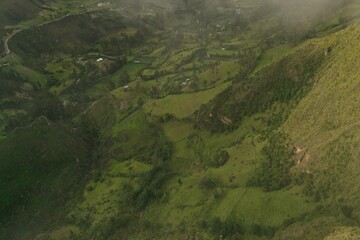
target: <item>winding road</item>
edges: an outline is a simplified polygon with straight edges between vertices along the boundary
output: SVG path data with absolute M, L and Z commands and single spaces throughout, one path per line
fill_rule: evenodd
M 0 57 L 0 59 L 3 58 L 11 53 L 11 49 L 9 47 L 9 41 L 17 34 L 25 30 L 29 30 L 30 29 L 44 26 L 52 23 L 57 22 L 71 16 L 82 15 L 87 13 L 90 11 L 86 11 L 84 12 L 73 14 L 67 14 L 63 16 L 53 20 L 46 22 L 40 24 L 35 26 L 31 26 L 27 28 L 19 29 L 15 29 L 13 32 L 3 39 L 4 43 L 3 47 L 4 51 L 4 52 Z
M 4 39 L 4 55 L 1 57 L 3 57 L 10 54 L 11 53 L 11 49 L 10 51 L 8 43 L 10 41 L 12 37 L 13 37 L 18 33 L 24 30 L 18 29 L 15 30 L 9 35 Z

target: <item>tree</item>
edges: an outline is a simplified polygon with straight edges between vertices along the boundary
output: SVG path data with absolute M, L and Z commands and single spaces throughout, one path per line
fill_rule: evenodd
M 253 186 L 257 186 L 262 187 L 264 191 L 274 191 L 279 190 L 289 185 L 291 182 L 290 168 L 294 165 L 294 161 L 291 160 L 291 152 L 285 147 L 286 143 L 286 138 L 283 134 L 277 133 L 270 136 L 269 140 L 269 144 L 263 148 L 262 152 L 265 158 L 260 164 L 260 166 L 256 169 L 253 177 L 248 180 L 248 185 Z
M 139 107 L 143 106 L 145 102 L 146 101 L 142 98 L 144 97 L 140 97 L 137 99 L 137 103 Z
M 212 155 L 210 165 L 211 166 L 216 168 L 224 165 L 228 160 L 230 156 L 229 155 L 227 151 L 223 149 L 219 149 Z

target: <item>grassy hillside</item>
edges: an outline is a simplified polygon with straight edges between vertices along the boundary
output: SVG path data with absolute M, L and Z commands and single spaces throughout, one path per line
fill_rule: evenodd
M 354 53 L 358 47 L 359 43 L 356 39 L 359 33 L 359 22 L 354 22 L 350 27 L 329 37 L 319 40 L 319 43 L 331 46 L 333 50 L 327 57 L 326 62 L 316 78 L 316 83 L 309 93 L 292 112 L 282 128 L 288 133 L 295 143 L 308 149 L 309 158 L 296 167 L 301 171 L 305 171 L 314 176 L 314 191 L 317 191 L 323 201 L 349 206 L 352 210 L 351 218 L 358 219 L 358 205 L 355 200 L 359 192 L 356 186 L 357 172 L 356 162 L 358 157 L 357 152 L 357 107 L 358 97 L 357 90 L 359 73 L 357 69 L 357 59 Z
M 23 128 L 18 128 L 1 141 L 1 199 L 0 197 L 1 205 L 0 213 L 2 225 L 7 221 L 13 225 L 10 229 L 22 228 L 21 232 L 8 231 L 2 232 L 2 238 L 16 239 L 22 234 L 30 229 L 38 229 L 37 221 L 43 222 L 42 218 L 47 218 L 53 214 L 57 215 L 60 214 L 56 209 L 60 206 L 64 206 L 66 202 L 76 196 L 76 189 L 82 185 L 85 178 L 93 164 L 90 148 L 87 135 L 80 134 L 79 131 L 52 122 L 45 117 L 40 117 L 34 121 L 31 125 Z M 24 213 L 23 217 L 13 219 L 10 217 L 20 210 Z M 36 211 L 38 215 L 33 215 Z
M 40 8 L 30 1 L 24 0 L 19 0 L 11 1 L 1 0 L 0 3 L 1 14 L 0 20 L 2 28 L 3 27 L 7 25 L 10 25 L 18 23 L 18 22 L 26 20 L 33 17 L 37 15 L 41 10 Z M 38 1 L 33 1 L 36 2 Z
M 358 90 L 360 37 L 359 4 L 358 0 L 333 2 L 291 1 L 281 5 L 279 1 L 180 1 L 112 1 L 99 3 L 95 1 L 38 1 L 34 4 L 17 1 L 0 1 L 0 21 L 9 25 L 6 29 L 1 25 L 4 34 L 9 28 L 22 30 L 9 41 L 10 53 L 0 59 L 0 239 L 68 240 L 155 239 L 243 239 L 255 240 L 279 239 L 358 239 L 360 212 L 358 178 L 359 141 L 357 113 L 359 101 Z

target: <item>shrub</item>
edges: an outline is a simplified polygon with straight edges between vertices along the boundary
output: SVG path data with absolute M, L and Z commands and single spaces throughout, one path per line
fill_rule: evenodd
M 210 166 L 213 167 L 217 168 L 222 166 L 225 165 L 229 158 L 230 157 L 227 151 L 223 149 L 219 149 L 212 155 L 210 163 Z
M 200 187 L 203 189 L 213 189 L 217 187 L 220 183 L 219 180 L 216 179 L 211 177 L 206 176 L 202 178 L 200 182 Z
M 254 175 L 248 181 L 248 186 L 255 186 L 262 187 L 266 191 L 273 191 L 281 189 L 289 185 L 291 182 L 290 168 L 294 165 L 294 161 L 291 160 L 291 152 L 285 147 L 286 143 L 286 137 L 280 133 L 276 133 L 269 137 L 269 145 L 263 148 L 262 152 L 265 157 L 265 159 L 261 162 L 259 167 L 255 171 Z
M 159 198 L 162 194 L 160 188 L 166 179 L 168 175 L 164 170 L 163 168 L 159 167 L 155 167 L 155 168 L 145 175 L 144 179 L 138 191 L 135 192 L 133 196 L 133 202 L 136 208 L 140 210 L 144 209 L 152 199 L 154 199 Z
M 344 216 L 348 218 L 352 218 L 353 210 L 354 210 L 353 207 L 346 205 L 344 205 L 340 207 L 341 212 Z
M 159 122 L 165 123 L 170 121 L 174 119 L 175 119 L 174 115 L 173 115 L 169 113 L 166 113 L 162 115 L 159 120 L 161 121 Z
M 262 226 L 258 224 L 253 224 L 250 229 L 250 233 L 257 236 L 267 236 L 272 237 L 274 234 L 276 230 L 272 227 L 266 226 Z
M 213 219 L 208 223 L 208 227 L 210 228 L 210 232 L 215 235 L 225 237 L 225 238 L 228 237 L 235 235 L 239 235 L 243 233 L 243 228 L 238 222 L 230 220 L 220 221 L 222 220 L 218 217 L 217 217 Z

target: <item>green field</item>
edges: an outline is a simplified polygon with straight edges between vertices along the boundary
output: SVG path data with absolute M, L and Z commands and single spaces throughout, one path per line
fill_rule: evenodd
M 176 118 L 181 119 L 186 118 L 192 115 L 201 105 L 206 103 L 216 96 L 219 93 L 226 89 L 229 85 L 227 82 L 209 90 L 202 91 L 194 93 L 189 93 L 178 95 L 171 95 L 159 100 L 153 100 L 148 102 L 144 107 L 145 111 L 151 113 L 152 115 L 159 116 L 168 113 L 175 116 Z
M 240 1 L 202 0 L 172 1 L 162 0 L 97 2 L 93 0 L 81 1 L 0 0 L 0 36 L 4 38 L 15 29 L 24 29 L 9 40 L 10 53 L 0 57 L 0 239 L 29 240 L 113 240 L 118 239 L 141 240 L 157 239 L 162 240 L 194 239 L 203 240 L 335 240 L 360 239 L 359 171 L 360 125 L 359 115 L 360 41 L 360 1 L 301 0 L 287 1 Z

